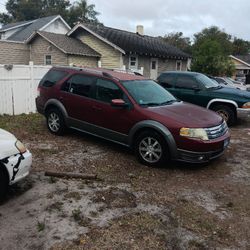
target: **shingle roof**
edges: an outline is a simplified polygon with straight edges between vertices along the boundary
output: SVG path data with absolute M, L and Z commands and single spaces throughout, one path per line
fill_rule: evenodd
M 101 25 L 97 26 L 92 24 L 82 24 L 86 27 L 115 45 L 122 49 L 127 53 L 135 53 L 143 55 L 159 57 L 168 58 L 190 58 L 191 56 L 185 53 L 179 49 L 166 43 L 162 38 L 143 35 L 143 36 L 136 33 L 131 32 L 117 29 L 103 26 Z
M 250 64 L 250 54 L 246 55 L 237 55 L 233 56 L 247 63 L 248 64 Z
M 101 55 L 97 52 L 84 43 L 77 39 L 72 38 L 65 35 L 52 33 L 41 31 L 40 31 L 36 33 L 41 36 L 66 54 L 77 55 L 89 56 L 96 57 L 101 57 Z
M 57 15 L 53 15 L 55 16 L 51 16 L 37 19 L 38 20 L 34 20 L 34 22 L 29 25 L 25 26 L 20 30 L 15 33 L 9 37 L 8 38 L 7 40 L 16 41 L 24 41 L 28 39 L 35 31 L 37 31 L 43 27 L 57 17 L 59 16 Z
M 25 21 L 13 23 L 7 24 L 3 26 L 0 28 L 0 32 L 13 28 L 20 26 L 23 26 L 28 25 L 28 24 L 33 22 L 37 20 L 28 20 L 30 21 Z

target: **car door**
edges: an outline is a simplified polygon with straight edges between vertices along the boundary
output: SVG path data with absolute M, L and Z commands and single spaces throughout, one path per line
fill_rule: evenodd
M 175 87 L 174 89 L 175 82 L 175 78 L 176 80 L 175 74 L 169 73 L 165 73 L 161 74 L 157 80 L 160 85 L 167 90 L 172 94 L 175 95 Z
M 97 78 L 95 85 L 94 97 L 95 99 L 93 103 L 93 109 L 92 111 L 95 117 L 94 124 L 102 128 L 103 128 L 102 133 L 107 133 L 105 134 L 109 137 L 115 136 L 113 139 L 118 140 L 119 136 L 118 133 L 128 135 L 129 131 L 135 123 L 136 116 L 134 116 L 134 110 L 132 104 L 129 99 L 120 87 L 114 82 L 110 80 L 103 78 Z M 119 108 L 111 106 L 111 101 L 114 99 L 122 99 L 129 105 L 126 107 Z
M 93 92 L 94 85 L 96 78 L 92 76 L 81 74 L 75 74 L 67 80 L 65 82 L 62 86 L 60 93 L 60 100 L 63 104 L 68 114 L 72 126 L 80 126 L 80 122 L 92 123 L 94 118 L 92 113 L 93 99 L 91 99 Z
M 189 102 L 194 104 L 201 105 L 201 96 L 200 96 L 203 89 L 203 86 L 191 75 L 180 74 L 179 76 L 178 74 L 176 80 L 175 85 L 175 89 L 173 92 L 173 93 L 177 98 L 186 102 Z

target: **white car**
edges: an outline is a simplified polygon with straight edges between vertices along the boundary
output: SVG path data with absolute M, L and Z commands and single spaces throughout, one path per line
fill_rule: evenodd
M 32 155 L 21 142 L 17 140 L 15 136 L 8 132 L 0 128 L 0 200 L 2 200 L 6 193 L 8 186 L 20 181 L 24 178 L 29 174 L 32 163 Z

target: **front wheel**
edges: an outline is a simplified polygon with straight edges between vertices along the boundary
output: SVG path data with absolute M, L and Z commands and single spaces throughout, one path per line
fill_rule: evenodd
M 59 135 L 63 135 L 65 132 L 66 128 L 64 118 L 62 114 L 58 109 L 54 108 L 50 109 L 46 112 L 47 126 L 49 130 L 52 134 Z
M 229 126 L 234 125 L 236 121 L 236 115 L 235 111 L 231 107 L 224 105 L 217 105 L 213 107 L 212 108 L 213 112 L 214 111 L 222 117 L 226 122 Z
M 137 138 L 135 144 L 135 152 L 140 162 L 146 165 L 155 167 L 163 165 L 168 159 L 169 155 L 166 141 L 164 139 L 160 134 L 154 131 L 145 131 L 140 134 Z
M 4 170 L 0 169 L 0 201 L 1 203 L 4 199 L 6 195 L 8 187 L 8 177 L 6 173 L 5 174 Z M 4 168 L 3 167 L 0 163 L 0 168 Z

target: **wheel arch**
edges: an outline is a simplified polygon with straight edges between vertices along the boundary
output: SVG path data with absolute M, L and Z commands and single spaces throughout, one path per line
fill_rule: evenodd
M 235 101 L 226 99 L 221 99 L 218 98 L 210 100 L 208 104 L 207 105 L 207 109 L 209 109 L 213 106 L 217 105 L 218 104 L 230 105 L 234 107 L 236 109 L 238 108 L 238 104 Z
M 64 106 L 59 100 L 55 99 L 52 99 L 48 101 L 45 105 L 45 115 L 47 111 L 52 108 L 57 108 L 62 114 L 67 125 L 68 115 L 66 108 Z
M 0 160 L 0 173 L 2 171 L 6 177 L 8 181 L 9 184 L 10 181 L 10 175 L 8 170 L 4 163 L 3 164 L 2 160 Z
M 136 139 L 140 133 L 141 133 L 146 130 L 153 130 L 159 133 L 165 140 L 169 149 L 170 155 L 173 159 L 177 157 L 177 148 L 176 143 L 173 136 L 166 126 L 160 123 L 152 120 L 146 120 L 138 123 L 132 128 L 129 134 L 129 143 L 130 147 L 133 147 Z

